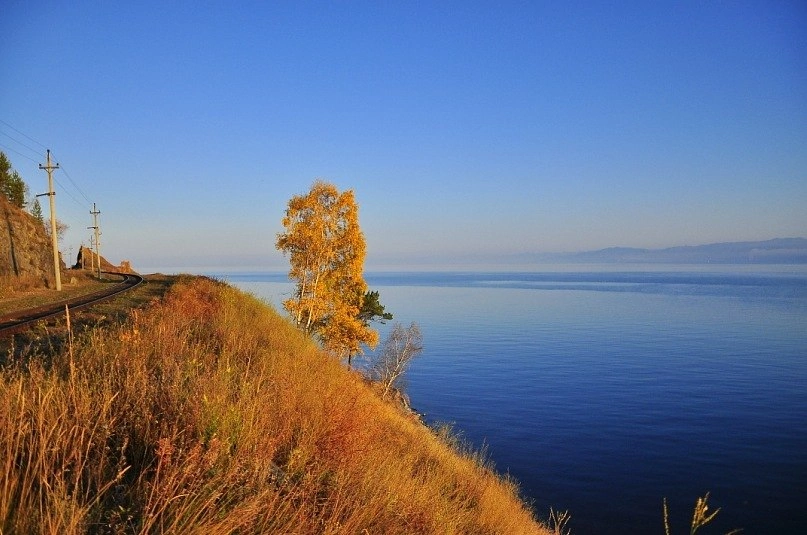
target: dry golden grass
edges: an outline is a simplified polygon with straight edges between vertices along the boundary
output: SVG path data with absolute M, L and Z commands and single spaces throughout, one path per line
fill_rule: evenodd
M 45 285 L 42 280 L 31 275 L 18 276 L 8 275 L 0 275 L 0 299 L 5 299 L 20 293 L 28 292 L 32 290 L 41 288 Z
M 77 336 L 71 361 L 69 352 L 4 368 L 0 374 L 0 533 L 283 533 L 488 534 L 549 533 L 518 498 L 515 484 L 493 473 L 477 455 L 456 448 L 379 396 L 358 376 L 318 350 L 312 342 L 260 301 L 209 279 L 194 278 L 175 284 L 164 299 L 118 326 L 93 329 Z
M 23 276 L 0 276 L 0 315 L 49 304 L 55 301 L 63 300 L 88 294 L 104 288 L 105 284 L 96 280 L 88 272 L 76 271 L 63 272 L 63 284 L 61 292 L 56 292 L 52 286 L 48 288 L 41 279 L 29 275 Z

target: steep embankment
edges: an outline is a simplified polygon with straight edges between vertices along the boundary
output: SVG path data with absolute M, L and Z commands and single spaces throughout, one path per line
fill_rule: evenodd
M 43 227 L 34 217 L 13 205 L 2 195 L 0 195 L 0 286 L 7 287 L 15 286 L 34 287 L 52 286 L 54 282 L 52 247 Z
M 266 305 L 221 283 L 195 277 L 175 284 L 166 297 L 120 326 L 87 332 L 74 343 L 71 351 L 0 372 L 0 458 L 16 460 L 0 467 L 0 532 L 36 532 L 217 533 L 463 533 L 546 533 L 516 496 L 515 486 L 490 471 L 475 455 L 459 451 L 408 414 L 380 399 L 361 377 L 320 352 L 313 343 Z

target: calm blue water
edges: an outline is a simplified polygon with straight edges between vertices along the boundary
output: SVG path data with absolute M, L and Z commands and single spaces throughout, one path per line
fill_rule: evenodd
M 417 322 L 423 331 L 425 350 L 409 371 L 407 389 L 413 404 L 431 422 L 451 422 L 475 445 L 487 444 L 497 468 L 518 478 L 524 495 L 545 519 L 550 508 L 571 510 L 574 535 L 593 533 L 663 533 L 662 498 L 668 497 L 673 532 L 686 532 L 695 498 L 711 491 L 710 505 L 723 508 L 707 534 L 742 526 L 746 533 L 807 533 L 807 310 L 807 266 L 783 266 L 662 268 L 596 271 L 590 266 L 568 271 L 532 273 L 390 273 L 366 275 L 370 288 L 380 291 L 382 301 L 401 323 Z M 293 289 L 282 274 L 226 274 L 220 276 L 277 304 Z

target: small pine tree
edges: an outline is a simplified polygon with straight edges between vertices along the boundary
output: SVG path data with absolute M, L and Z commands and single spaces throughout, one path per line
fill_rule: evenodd
M 377 321 L 382 324 L 394 318 L 392 313 L 385 312 L 385 308 L 379 301 L 379 291 L 368 291 L 363 298 L 363 304 L 358 316 L 361 321 L 367 326 L 371 321 Z
M 26 197 L 28 188 L 17 171 L 13 169 L 10 162 L 4 153 L 0 150 L 0 194 L 2 194 L 14 205 L 22 209 L 26 207 Z
M 35 199 L 32 206 L 31 214 L 38 222 L 44 226 L 44 218 L 42 210 L 41 205 L 38 199 Z

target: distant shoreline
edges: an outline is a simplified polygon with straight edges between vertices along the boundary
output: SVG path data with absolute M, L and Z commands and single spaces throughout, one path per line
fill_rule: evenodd
M 562 266 L 564 270 L 577 270 L 597 264 L 604 266 L 642 267 L 667 265 L 716 266 L 744 265 L 751 266 L 778 265 L 807 265 L 807 238 L 778 238 L 762 241 L 727 242 L 690 246 L 678 246 L 660 249 L 649 249 L 626 247 L 611 247 L 594 251 L 542 253 L 533 252 L 521 253 L 448 255 L 438 254 L 427 256 L 420 255 L 380 258 L 368 257 L 365 269 L 366 273 L 391 272 L 504 272 L 508 271 L 519 272 L 545 270 L 549 267 Z M 252 259 L 240 264 L 218 266 L 213 258 L 203 264 L 182 266 L 156 263 L 138 270 L 143 273 L 181 273 L 213 275 L 218 274 L 286 274 L 289 270 L 287 264 L 280 265 L 274 260 L 261 264 Z

